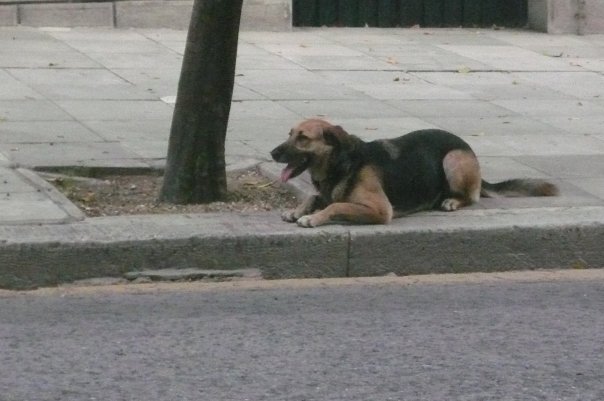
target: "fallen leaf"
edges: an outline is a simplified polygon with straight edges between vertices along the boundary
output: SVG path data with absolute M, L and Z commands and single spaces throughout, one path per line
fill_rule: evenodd
M 584 260 L 580 259 L 579 259 L 571 265 L 571 268 L 574 269 L 584 269 L 588 268 L 588 266 L 586 262 Z
M 257 188 L 266 188 L 270 186 L 271 186 L 277 182 L 276 180 L 272 181 L 271 181 L 267 183 L 260 185 L 257 186 Z
M 398 64 L 398 61 L 395 59 L 391 57 L 388 57 L 387 62 L 387 63 L 392 64 Z
M 459 73 L 466 74 L 470 72 L 471 72 L 471 70 L 470 68 L 466 66 L 462 66 L 456 71 Z

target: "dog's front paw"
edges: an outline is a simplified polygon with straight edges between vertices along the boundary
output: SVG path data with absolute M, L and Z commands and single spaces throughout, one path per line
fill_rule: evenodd
M 297 221 L 298 220 L 296 216 L 295 215 L 295 211 L 291 210 L 292 211 L 286 211 L 281 214 L 281 217 L 283 221 L 292 223 Z
M 296 222 L 298 226 L 308 228 L 315 227 L 317 224 L 315 220 L 312 215 L 306 215 L 301 217 L 300 217 Z

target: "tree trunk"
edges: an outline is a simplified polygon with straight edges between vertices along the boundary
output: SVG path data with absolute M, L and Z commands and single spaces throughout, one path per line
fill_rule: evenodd
M 204 203 L 226 199 L 225 140 L 233 90 L 240 17 L 243 0 L 195 0 L 190 23 L 171 128 L 164 181 L 160 194 L 160 201 L 183 204 L 196 203 Z

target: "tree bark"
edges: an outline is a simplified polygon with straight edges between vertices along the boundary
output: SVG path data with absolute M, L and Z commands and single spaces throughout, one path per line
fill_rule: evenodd
M 165 202 L 182 204 L 211 202 L 226 199 L 225 144 L 226 133 L 233 91 L 240 17 L 243 0 L 195 0 L 190 23 L 171 128 L 164 180 L 159 199 Z

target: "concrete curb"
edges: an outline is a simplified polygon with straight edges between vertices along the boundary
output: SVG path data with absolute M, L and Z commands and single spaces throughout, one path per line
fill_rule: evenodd
M 237 269 L 258 268 L 264 278 L 315 278 L 383 275 L 389 273 L 400 275 L 430 273 L 497 271 L 548 268 L 604 268 L 604 253 L 601 249 L 604 238 L 604 207 L 461 211 L 451 214 L 436 212 L 423 213 L 397 220 L 389 226 L 349 226 L 337 225 L 314 229 L 305 229 L 281 222 L 276 213 L 142 216 L 98 218 L 62 225 L 40 225 L 36 230 L 23 226 L 0 226 L 0 288 L 21 289 L 52 285 L 97 277 L 119 277 L 128 272 L 164 268 Z

